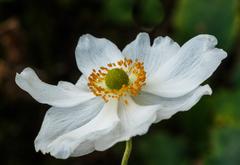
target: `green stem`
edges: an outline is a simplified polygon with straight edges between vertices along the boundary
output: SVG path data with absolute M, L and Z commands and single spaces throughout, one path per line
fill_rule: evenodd
M 130 140 L 126 141 L 126 145 L 124 155 L 123 154 L 121 165 L 127 165 L 128 163 L 129 158 L 131 153 L 132 147 L 132 139 L 128 139 Z

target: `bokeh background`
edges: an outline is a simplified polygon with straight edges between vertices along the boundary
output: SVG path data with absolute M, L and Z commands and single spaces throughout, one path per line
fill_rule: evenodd
M 45 112 L 49 107 L 36 102 L 26 93 L 19 89 L 14 82 L 15 74 L 28 66 L 34 68 L 43 80 L 49 83 L 55 84 L 60 80 L 75 82 L 81 74 L 78 70 L 74 56 L 74 52 L 78 39 L 82 34 L 90 33 L 98 37 L 108 38 L 118 45 L 121 49 L 136 37 L 138 33 L 144 31 L 149 33 L 152 40 L 159 35 L 169 36 L 181 44 L 196 35 L 202 33 L 214 34 L 218 38 L 219 46 L 228 52 L 228 56 L 211 78 L 207 81 L 215 91 L 211 97 L 206 96 L 190 111 L 174 115 L 171 119 L 163 121 L 152 126 L 148 134 L 134 138 L 133 151 L 130 160 L 129 165 L 240 165 L 240 2 L 236 0 L 50 0 L 46 1 L 18 0 L 0 0 L 0 165 L 7 165 L 116 165 L 120 163 L 125 143 L 119 143 L 105 152 L 97 152 L 77 158 L 71 158 L 67 160 L 58 160 L 50 156 L 35 152 L 33 142 L 40 128 Z

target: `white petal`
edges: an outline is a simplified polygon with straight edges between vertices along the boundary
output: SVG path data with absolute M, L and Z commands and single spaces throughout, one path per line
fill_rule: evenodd
M 120 50 L 110 41 L 106 39 L 101 38 L 97 38 L 91 35 L 87 34 L 80 37 L 75 53 L 78 67 L 83 74 L 87 77 L 89 76 L 93 69 L 97 69 L 102 66 L 106 66 L 109 63 L 114 63 L 124 58 L 121 54 Z
M 200 35 L 193 38 L 183 45 L 174 58 L 171 58 L 168 62 L 161 66 L 154 76 L 153 76 L 147 80 L 146 85 L 143 90 L 147 92 L 150 92 L 157 95 L 165 97 L 177 97 L 182 96 L 193 90 L 209 77 L 210 77 L 220 64 L 223 59 L 227 56 L 226 52 L 221 49 L 215 48 L 217 41 L 214 36 L 206 35 Z
M 158 96 L 154 96 L 151 94 L 145 94 L 132 98 L 139 104 L 137 104 L 130 98 L 128 98 L 128 104 L 119 103 L 119 107 L 118 111 L 121 124 L 116 127 L 111 133 L 101 138 L 101 140 L 96 143 L 98 150 L 106 150 L 109 146 L 105 144 L 111 144 L 111 146 L 120 141 L 125 141 L 134 136 L 138 135 L 142 135 L 146 133 L 151 125 L 160 121 L 164 119 L 168 119 L 169 118 L 176 113 L 180 111 L 184 111 L 189 110 L 192 106 L 196 104 L 203 95 L 207 95 L 211 94 L 210 86 L 206 85 L 198 88 L 184 97 L 174 99 L 166 98 L 162 98 Z
M 73 84 L 68 82 L 65 82 L 61 81 L 57 86 L 53 85 L 47 84 L 41 81 L 34 71 L 30 68 L 25 68 L 19 75 L 17 72 L 15 80 L 18 86 L 22 89 L 29 93 L 34 99 L 41 103 L 47 104 L 58 107 L 68 107 L 77 105 L 81 103 L 94 97 L 96 97 L 91 93 L 89 92 L 77 87 Z
M 180 46 L 170 38 L 168 37 L 157 37 L 154 41 L 154 42 L 151 48 L 151 53 L 146 56 L 144 62 L 146 65 L 148 69 L 148 73 L 151 75 L 155 73 L 160 67 L 166 63 L 167 63 L 167 61 L 175 56 L 180 48 Z
M 47 147 L 48 145 L 59 137 L 78 128 L 79 128 L 87 123 L 91 120 L 99 113 L 102 108 L 104 104 L 104 103 L 101 98 L 97 97 L 94 98 L 74 107 L 66 108 L 59 108 L 53 107 L 48 110 L 46 114 L 39 133 L 35 141 L 35 147 L 36 151 L 40 150 L 44 153 L 46 153 Z
M 149 56 L 150 52 L 150 39 L 148 34 L 146 33 L 139 33 L 135 40 L 133 41 L 129 44 L 123 49 L 122 53 L 126 58 L 134 60 L 138 59 L 138 60 L 143 62 L 145 59 L 145 57 Z M 147 71 L 147 65 L 144 65 L 144 66 Z
M 176 54 L 180 47 L 177 43 L 173 42 L 173 40 L 168 37 L 159 37 L 155 39 L 152 48 L 150 45 L 150 39 L 148 34 L 146 33 L 139 33 L 135 40 L 126 46 L 123 51 L 123 55 L 127 58 L 129 58 L 133 60 L 137 59 L 144 62 L 144 66 L 147 73 L 147 76 L 149 76 L 158 70 L 163 63 L 165 63 L 172 57 Z
M 75 85 L 80 88 L 86 91 L 89 91 L 88 84 L 87 86 L 88 82 L 87 78 L 83 75 L 81 75 L 79 79 L 76 83 Z
M 127 139 L 133 136 L 146 134 L 145 133 L 148 131 L 149 126 L 156 120 L 156 110 L 160 107 L 156 105 L 142 106 L 141 106 L 137 104 L 129 97 L 127 100 L 128 102 L 128 104 L 124 104 L 124 103 L 119 104 L 119 118 L 121 119 L 122 129 L 124 129 L 124 133 Z
M 100 141 L 97 141 L 96 146 L 99 150 L 104 150 L 108 148 L 116 143 L 121 141 L 125 141 L 134 136 L 146 134 L 148 130 L 152 123 L 156 122 L 157 116 L 157 110 L 159 109 L 159 105 L 154 105 L 142 106 L 138 105 L 133 101 L 131 97 L 128 96 L 124 98 L 127 99 L 128 103 L 129 104 L 125 104 L 124 101 L 119 103 L 118 115 L 120 119 L 121 123 L 109 134 L 103 137 L 102 137 Z
M 161 121 L 161 120 L 170 118 L 171 116 L 180 111 L 186 111 L 192 108 L 200 99 L 203 95 L 210 95 L 212 94 L 212 90 L 211 89 L 208 85 L 204 85 L 199 87 L 187 94 L 183 96 L 175 98 L 166 98 L 155 95 L 149 93 L 143 92 L 139 95 L 133 98 L 138 104 L 145 105 L 161 105 L 158 111 L 158 117 L 157 122 Z
M 150 39 L 148 34 L 146 33 L 139 33 L 136 38 L 135 40 L 130 43 L 124 48 L 122 52 L 125 57 L 133 60 L 138 59 L 143 61 L 145 57 L 149 55 L 150 53 Z
M 49 145 L 48 146 L 47 152 L 48 152 L 53 156 L 57 158 L 67 159 L 70 156 L 79 156 L 84 155 L 93 151 L 96 149 L 95 145 L 96 141 L 101 140 L 102 136 L 107 135 L 114 129 L 119 122 L 119 119 L 117 115 L 117 107 L 118 101 L 116 100 L 112 100 L 107 103 L 105 103 L 104 107 L 96 117 L 86 124 L 79 128 L 61 136 L 55 140 Z

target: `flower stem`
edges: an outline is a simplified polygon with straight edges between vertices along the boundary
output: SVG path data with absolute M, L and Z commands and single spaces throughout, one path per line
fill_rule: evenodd
M 126 141 L 126 145 L 123 157 L 122 156 L 122 160 L 121 165 L 127 165 L 128 163 L 129 158 L 132 150 L 132 139 L 128 139 L 130 140 Z

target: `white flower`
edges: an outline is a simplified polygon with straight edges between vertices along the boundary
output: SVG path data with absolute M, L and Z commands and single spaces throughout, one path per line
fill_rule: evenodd
M 221 49 L 215 48 L 217 41 L 215 37 L 210 35 L 198 35 L 187 42 L 181 47 L 168 37 L 157 37 L 151 47 L 148 34 L 144 33 L 140 33 L 135 40 L 126 46 L 122 52 L 109 40 L 96 38 L 88 34 L 80 37 L 76 50 L 76 58 L 78 67 L 83 74 L 76 84 L 60 81 L 57 86 L 47 84 L 41 81 L 36 74 L 31 68 L 24 69 L 21 73 L 16 75 L 16 82 L 19 87 L 26 91 L 35 99 L 41 103 L 48 104 L 52 106 L 47 112 L 40 131 L 35 141 L 35 145 L 36 151 L 41 151 L 44 153 L 49 153 L 54 157 L 63 159 L 87 154 L 95 150 L 100 151 L 106 150 L 118 142 L 125 141 L 134 136 L 145 134 L 152 124 L 168 118 L 180 111 L 186 111 L 196 104 L 203 95 L 211 95 L 211 88 L 207 85 L 202 86 L 201 83 L 211 76 L 223 59 L 227 56 L 226 52 Z

